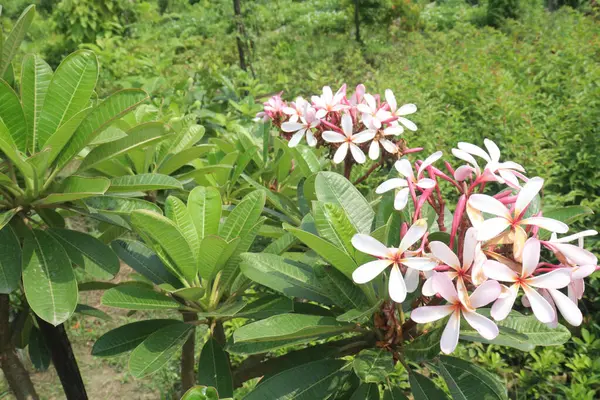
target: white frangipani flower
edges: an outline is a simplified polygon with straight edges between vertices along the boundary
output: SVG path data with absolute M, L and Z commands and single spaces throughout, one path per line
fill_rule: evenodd
M 384 131 L 379 130 L 374 123 L 374 118 L 370 116 L 366 117 L 368 118 L 363 118 L 363 124 L 367 127 L 366 131 L 372 132 L 374 136 L 369 146 L 368 154 L 370 159 L 375 160 L 379 159 L 380 155 L 380 146 L 384 148 L 387 152 L 391 154 L 395 154 L 398 152 L 398 148 L 396 144 L 385 137 L 390 135 L 393 133 L 386 133 L 385 129 Z
M 372 131 L 366 130 L 356 134 L 353 133 L 353 124 L 352 117 L 348 114 L 344 114 L 341 119 L 341 123 L 343 134 L 333 131 L 325 131 L 321 134 L 324 140 L 331 143 L 341 143 L 334 155 L 333 161 L 337 164 L 341 163 L 346 157 L 349 149 L 356 163 L 362 164 L 366 161 L 366 157 L 364 153 L 357 144 L 365 143 L 373 139 L 375 133 Z
M 282 112 L 289 116 L 289 122 L 294 122 L 292 123 L 298 122 L 299 119 L 304 115 L 304 111 L 306 107 L 311 105 L 303 97 L 299 96 L 294 102 L 292 102 L 290 106 L 283 107 Z
M 413 104 L 406 104 L 398 108 L 396 99 L 394 93 L 390 89 L 386 89 L 385 94 L 386 101 L 390 108 L 390 114 L 393 116 L 398 118 L 397 121 L 405 127 L 411 131 L 417 131 L 418 127 L 414 123 L 403 116 L 414 114 L 417 110 L 417 106 Z
M 328 85 L 323 87 L 323 92 L 321 96 L 312 96 L 311 99 L 314 105 L 317 110 L 316 117 L 320 119 L 325 117 L 328 113 L 333 112 L 339 112 L 344 110 L 349 107 L 341 101 L 345 98 L 346 92 L 346 85 L 343 85 L 336 93 L 334 96 L 331 89 Z
M 408 249 L 423 237 L 427 230 L 427 223 L 424 218 L 415 222 L 408 230 L 402 239 L 398 248 L 388 247 L 370 236 L 362 234 L 356 234 L 352 239 L 353 246 L 361 252 L 374 256 L 380 259 L 359 266 L 352 274 L 354 282 L 361 284 L 369 282 L 375 278 L 391 265 L 392 266 L 389 278 L 389 293 L 392 300 L 399 303 L 404 301 L 408 292 L 414 291 L 418 285 L 419 277 L 419 271 L 425 271 L 432 270 L 438 263 L 426 257 L 413 257 L 408 254 Z M 403 278 L 400 266 L 408 267 Z
M 316 138 L 314 136 L 312 129 L 316 127 L 320 124 L 320 120 L 316 118 L 315 109 L 305 102 L 303 114 L 300 118 L 301 123 L 295 122 L 286 122 L 282 123 L 281 128 L 283 131 L 288 133 L 295 132 L 288 144 L 289 147 L 296 147 L 300 142 L 305 135 L 308 145 L 312 147 L 316 146 L 317 142 Z
M 370 125 L 376 130 L 380 129 L 384 121 L 391 118 L 391 114 L 387 111 L 382 108 L 378 107 L 377 102 L 374 97 L 370 94 L 366 93 L 363 98 L 364 102 L 357 105 L 357 109 L 362 113 L 362 121 L 366 126 Z

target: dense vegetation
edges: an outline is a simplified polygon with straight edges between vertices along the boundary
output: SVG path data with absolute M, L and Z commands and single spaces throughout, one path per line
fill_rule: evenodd
M 579 217 L 570 224 L 578 230 L 600 227 L 600 171 L 600 33 L 597 3 L 584 1 L 452 0 L 431 2 L 406 0 L 360 1 L 360 41 L 356 41 L 354 1 L 311 0 L 242 1 L 241 16 L 236 18 L 230 1 L 39 0 L 37 14 L 13 63 L 15 80 L 19 80 L 24 55 L 38 53 L 55 70 L 67 55 L 77 50 L 92 50 L 98 58 L 99 74 L 93 98 L 103 99 L 120 89 L 143 88 L 151 98 L 96 143 L 108 142 L 121 133 L 154 120 L 168 125 L 169 132 L 181 138 L 194 129 L 199 146 L 217 145 L 220 150 L 182 173 L 196 176 L 193 171 L 230 162 L 223 158 L 232 134 L 263 140 L 259 126 L 251 120 L 268 97 L 283 90 L 286 99 L 318 93 L 326 83 L 337 89 L 345 82 L 350 89 L 363 82 L 369 92 L 380 93 L 392 88 L 400 104 L 417 103 L 419 112 L 410 117 L 420 130 L 404 134 L 411 147 L 423 147 L 425 155 L 441 149 L 447 155 L 459 140 L 481 144 L 486 137 L 499 144 L 503 157 L 526 166 L 528 175 L 545 177 L 544 205 L 550 207 L 581 205 L 597 212 Z M 600 283 L 593 275 L 588 281 L 583 302 L 584 324 L 571 330 L 572 339 L 560 346 L 540 347 L 526 352 L 503 346 L 461 342 L 454 356 L 472 360 L 505 380 L 510 398 L 554 398 L 595 399 L 600 394 L 600 333 L 598 300 Z M 165 311 L 145 311 L 130 315 L 123 312 L 107 322 L 77 314 L 67 323 L 74 345 L 89 353 L 89 345 L 104 333 L 123 324 L 150 318 L 174 318 Z M 146 378 L 135 390 L 177 399 L 180 387 L 177 359 L 170 361 L 154 380 Z M 223 204 L 230 209 L 251 195 L 246 183 L 218 173 L 215 179 L 195 179 L 198 185 L 219 187 Z M 91 222 L 68 214 L 68 228 L 89 231 L 108 244 L 116 233 L 106 229 L 105 222 Z M 2 11 L 3 30 L 7 33 L 30 1 L 9 1 Z M 387 177 L 389 169 L 378 170 L 359 188 L 369 200 L 375 199 L 373 188 Z M 58 378 L 51 383 L 36 379 L 39 393 L 57 399 Z M 140 174 L 160 171 L 132 156 L 126 168 Z M 176 210 L 181 201 L 158 194 L 144 199 Z M 281 232 L 260 233 L 251 249 L 258 252 Z M 390 378 L 404 389 L 410 386 L 401 363 Z M 121 356 L 100 363 L 118 372 L 126 368 L 127 358 Z M 170 156 L 189 149 L 174 147 L 155 157 L 158 166 Z M 224 323 L 227 336 L 243 323 L 238 319 Z M 233 393 L 239 399 L 255 385 L 252 380 Z M 238 38 L 244 51 L 247 70 L 239 68 Z M 600 241 L 586 238 L 586 247 L 598 254 Z M 94 280 L 88 272 L 77 271 L 79 283 Z M 200 344 L 206 340 L 206 330 L 198 329 L 194 335 Z M 445 390 L 449 390 L 441 374 L 430 375 Z M 132 218 L 136 233 L 145 231 L 141 215 L 138 223 Z M 356 167 L 350 180 L 356 181 L 365 171 Z M 121 175 L 108 167 L 102 172 L 110 178 Z M 128 371 L 119 376 L 124 381 L 134 380 Z M 34 367 L 44 370 L 49 365 L 38 360 Z M 232 364 L 238 366 L 243 358 L 232 355 Z M 129 280 L 146 280 L 143 276 L 133 273 Z M 280 181 L 288 171 L 276 171 Z M 196 151 L 204 158 L 208 147 Z M 135 235 L 127 231 L 123 243 Z M 236 22 L 241 20 L 244 26 L 242 34 Z M 165 169 L 167 176 L 178 169 Z M 0 382 L 0 399 L 4 388 Z

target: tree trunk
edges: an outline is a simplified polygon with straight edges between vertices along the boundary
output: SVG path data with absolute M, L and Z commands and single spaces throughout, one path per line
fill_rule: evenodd
M 247 68 L 244 51 L 244 45 L 242 39 L 244 35 L 244 28 L 242 20 L 240 0 L 233 0 L 234 11 L 235 21 L 237 28 L 237 34 L 236 38 L 238 51 L 239 55 L 240 68 L 246 72 Z
M 9 319 L 10 304 L 9 303 L 9 295 L 5 294 L 0 294 L 0 366 L 11 389 L 17 400 L 38 400 L 39 398 L 37 394 L 27 371 L 21 362 L 17 354 L 11 339 Z
M 354 12 L 355 32 L 355 38 L 358 43 L 361 43 L 360 31 L 359 4 L 359 0 L 354 0 Z
M 189 389 L 195 385 L 195 375 L 194 371 L 195 363 L 195 335 L 193 334 L 189 336 L 182 349 L 181 366 L 181 383 L 182 387 L 181 392 L 184 393 Z M 184 322 L 198 321 L 197 313 L 193 313 L 183 312 L 183 318 Z
M 72 347 L 63 323 L 55 327 L 37 316 L 38 325 L 42 334 L 51 353 L 52 360 L 62 385 L 67 400 L 87 400 L 88 398 Z

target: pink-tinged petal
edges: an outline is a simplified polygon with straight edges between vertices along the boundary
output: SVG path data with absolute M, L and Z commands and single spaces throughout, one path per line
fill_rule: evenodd
M 422 294 L 425 296 L 433 296 L 437 293 L 436 292 L 433 287 L 433 275 L 426 279 L 426 280 L 423 285 L 422 290 Z
M 397 193 L 394 200 L 394 208 L 397 210 L 401 210 L 405 208 L 408 202 L 409 196 L 409 190 L 408 188 L 404 188 Z
M 396 136 L 400 135 L 404 132 L 404 128 L 402 126 L 398 125 L 394 125 L 392 124 L 384 129 L 384 135 L 392 135 Z
M 475 259 L 472 265 L 471 270 L 471 279 L 474 285 L 480 285 L 486 281 L 487 277 L 484 272 L 483 266 L 487 259 L 485 255 L 478 246 L 478 248 L 476 251 Z
M 541 177 L 537 177 L 532 178 L 523 186 L 518 195 L 515 204 L 515 215 L 519 216 L 528 206 L 542 188 L 544 181 Z
M 490 156 L 491 160 L 495 162 L 499 162 L 500 156 L 500 151 L 497 145 L 492 141 L 488 139 L 484 139 L 484 144 Z
M 456 157 L 474 166 L 478 166 L 478 164 L 473 156 L 465 151 L 458 149 L 452 149 L 452 154 Z
M 379 142 L 375 140 L 373 140 L 369 146 L 369 149 L 368 153 L 369 157 L 371 160 L 375 160 L 379 159 L 380 155 L 380 151 Z
M 455 349 L 457 345 L 459 337 L 460 325 L 460 311 L 456 310 L 450 317 L 441 337 L 440 347 L 442 352 L 446 354 L 452 353 Z
M 342 162 L 346 157 L 348 152 L 349 146 L 349 142 L 345 142 L 340 145 L 340 146 L 335 152 L 333 160 L 335 164 L 338 164 Z
M 404 258 L 400 260 L 401 264 L 413 269 L 421 271 L 429 271 L 436 267 L 438 264 L 437 262 L 431 259 L 423 257 L 412 257 L 408 258 Z
M 403 117 L 398 117 L 398 122 L 405 126 L 408 130 L 413 131 L 413 132 L 418 130 L 417 125 L 413 122 Z
M 406 298 L 407 292 L 407 288 L 405 282 L 399 269 L 397 265 L 394 265 L 391 270 L 389 281 L 388 289 L 390 297 L 394 302 L 398 303 L 402 303 Z
M 580 247 L 566 243 L 554 243 L 553 241 L 552 245 L 561 253 L 566 257 L 575 265 L 594 265 L 598 264 L 598 260 L 596 256 L 592 253 Z
M 540 322 L 544 323 L 548 323 L 552 322 L 556 315 L 556 314 L 551 304 L 541 295 L 534 289 L 527 285 L 521 285 L 530 303 L 533 312 L 536 317 Z
M 481 336 L 488 340 L 492 340 L 498 336 L 499 330 L 496 324 L 491 320 L 482 315 L 475 313 L 477 312 L 464 311 L 463 316 L 470 326 L 474 328 Z
M 561 292 L 555 289 L 549 289 L 548 291 L 554 301 L 556 306 L 560 312 L 567 322 L 573 326 L 577 326 L 581 325 L 583 317 L 581 312 L 575 303 L 565 295 Z
M 390 89 L 386 89 L 385 91 L 385 95 L 386 101 L 390 107 L 391 110 L 394 111 L 397 109 L 397 104 L 396 99 L 393 93 Z
M 322 90 L 323 90 L 323 92 L 322 99 L 327 103 L 331 103 L 333 96 L 332 89 L 328 86 L 324 86 Z
M 389 191 L 395 189 L 408 186 L 408 184 L 406 180 L 401 178 L 392 178 L 390 179 L 385 181 L 377 187 L 375 192 L 378 194 L 381 194 Z
M 367 93 L 364 95 L 364 99 L 365 101 L 369 107 L 369 113 L 374 113 L 377 107 L 376 101 L 374 97 L 371 94 Z
M 410 104 L 410 103 L 402 106 L 397 110 L 396 114 L 401 116 L 402 115 L 409 115 L 415 113 L 417 110 L 417 106 L 414 104 Z
M 454 253 L 445 243 L 437 241 L 433 241 L 429 243 L 430 250 L 434 257 L 440 260 L 445 264 L 457 270 L 461 268 L 460 262 L 458 258 Z
M 366 104 L 362 103 L 357 105 L 357 110 L 364 114 L 370 114 L 372 111 L 370 107 Z
M 447 274 L 439 273 L 433 276 L 433 289 L 444 298 L 447 302 L 454 304 L 459 302 L 458 294 L 450 277 Z
M 375 278 L 383 272 L 388 266 L 392 264 L 392 261 L 388 260 L 376 260 L 371 262 L 366 263 L 360 266 L 353 272 L 352 277 L 354 282 L 358 284 L 363 284 L 369 282 Z
M 327 110 L 323 108 L 320 108 L 316 113 L 316 118 L 321 119 L 323 119 L 327 114 Z
M 333 131 L 324 131 L 322 134 L 322 138 L 326 141 L 330 143 L 342 143 L 346 141 L 346 137 L 343 135 L 337 132 Z
M 412 311 L 410 316 L 412 320 L 418 323 L 428 323 L 436 321 L 445 317 L 450 314 L 454 311 L 454 307 L 451 305 L 444 305 L 440 306 L 425 306 L 417 308 Z
M 432 179 L 428 178 L 421 178 L 416 184 L 419 188 L 424 189 L 424 190 L 434 188 L 436 185 L 436 181 Z
M 561 233 L 566 233 L 569 229 L 567 225 L 560 221 L 554 219 L 542 217 L 532 217 L 521 220 L 521 224 L 528 225 L 534 225 L 552 232 Z
M 516 176 L 511 172 L 507 170 L 500 169 L 499 171 L 498 169 L 498 174 L 505 180 L 508 185 L 514 188 L 518 188 L 520 187 L 519 182 Z
M 388 153 L 395 154 L 398 152 L 398 149 L 396 145 L 391 141 L 387 139 L 383 138 L 378 142 L 380 142 L 382 146 Z
M 288 144 L 289 147 L 296 147 L 300 142 L 304 136 L 306 132 L 306 129 L 301 129 L 293 135 Z
M 473 308 L 479 308 L 485 306 L 490 303 L 496 300 L 500 295 L 502 288 L 500 284 L 496 281 L 492 280 L 489 280 L 484 282 L 474 290 L 470 297 L 470 303 Z
M 541 248 L 540 241 L 536 238 L 531 237 L 527 240 L 524 245 L 522 253 L 522 266 L 521 277 L 525 278 L 531 275 L 535 270 L 539 262 L 540 256 L 540 252 Z
M 548 292 L 548 290 L 542 289 L 539 292 L 546 301 L 551 305 L 554 312 L 554 317 L 552 321 L 548 323 L 546 323 L 547 326 L 554 329 L 558 326 L 558 315 L 554 300 Z M 527 307 L 531 307 L 529 300 L 528 300 L 526 295 L 525 294 L 522 298 L 522 303 L 524 301 L 523 300 L 527 300 Z
M 493 260 L 486 260 L 483 265 L 483 270 L 486 276 L 490 279 L 505 282 L 514 282 L 519 278 L 518 274 L 507 266 L 497 261 Z
M 423 236 L 427 231 L 427 219 L 419 219 L 411 226 L 401 240 L 399 248 L 399 252 L 402 253 L 409 249 L 410 247 L 423 237 Z
M 514 226 L 513 248 L 513 258 L 518 261 L 522 261 L 522 255 L 523 251 L 528 235 L 526 231 L 519 225 Z
M 364 234 L 355 234 L 351 240 L 352 245 L 358 250 L 362 252 L 376 257 L 383 258 L 389 258 L 391 255 L 390 250 L 383 244 L 376 239 L 368 235 Z
M 500 321 L 505 319 L 511 311 L 517 296 L 520 285 L 518 284 L 514 284 L 496 300 L 491 309 L 491 315 L 495 320 Z
M 502 217 L 496 217 L 484 221 L 480 223 L 477 227 L 477 241 L 486 241 L 495 238 L 511 226 L 508 220 Z
M 414 292 L 417 288 L 419 284 L 420 280 L 420 274 L 418 270 L 410 268 L 408 268 L 404 276 L 404 279 L 406 287 L 407 292 L 410 293 Z
M 341 126 L 344 133 L 347 137 L 351 137 L 353 133 L 353 126 L 352 117 L 348 114 L 344 114 L 342 117 L 341 122 Z
M 590 275 L 595 272 L 596 268 L 595 264 L 593 265 L 586 265 L 578 267 L 573 268 L 571 271 L 571 279 L 574 280 L 579 280 L 589 276 Z
M 547 273 L 528 278 L 526 282 L 528 285 L 539 288 L 544 288 L 548 289 L 550 288 L 557 289 L 566 287 L 571 281 L 571 271 L 567 268 L 559 268 Z
M 478 156 L 482 158 L 487 162 L 491 162 L 491 160 L 489 156 L 483 149 L 478 146 L 468 143 L 464 142 L 460 142 L 459 141 L 458 146 L 459 149 L 471 154 L 474 155 Z
M 510 213 L 506 206 L 501 202 L 494 197 L 482 194 L 474 194 L 469 197 L 469 204 L 476 209 L 480 211 L 492 214 L 506 219 L 510 219 Z
M 471 304 L 468 292 L 464 281 L 462 277 L 458 275 L 456 283 L 456 289 L 458 297 L 460 302 L 464 307 L 465 309 L 470 310 L 474 310 Z M 448 273 L 448 276 L 451 277 L 453 273 Z
M 583 279 L 577 279 L 572 281 L 570 285 L 567 287 L 568 291 L 568 297 L 575 303 L 577 303 L 577 300 L 581 299 L 584 293 L 585 288 L 585 284 Z
M 478 243 L 477 238 L 477 231 L 473 226 L 466 231 L 465 236 L 463 247 L 463 266 L 466 270 L 471 266 L 475 257 L 475 253 L 477 248 Z
M 499 163 L 499 168 L 506 169 L 517 170 L 515 171 L 525 172 L 525 169 L 519 164 L 515 162 L 509 161 L 504 161 L 506 162 Z
M 475 170 L 474 168 L 468 165 L 462 165 L 455 170 L 454 177 L 457 181 L 463 181 L 469 178 L 471 175 Z
M 352 136 L 352 142 L 355 143 L 359 144 L 367 142 L 371 140 L 375 137 L 376 132 L 373 130 L 365 130 L 361 132 L 356 134 Z
M 283 124 L 282 122 L 281 129 L 285 132 L 295 132 L 303 128 L 303 125 L 299 123 L 289 122 L 284 122 Z
M 584 230 L 586 231 L 578 232 L 578 233 L 563 237 L 559 239 L 553 238 L 551 241 L 554 243 L 565 243 L 573 241 L 582 238 L 590 236 L 594 236 L 598 234 L 598 232 L 594 230 Z
M 310 147 L 314 147 L 317 145 L 317 141 L 312 132 L 313 131 L 307 130 L 306 133 L 306 137 L 307 143 Z
M 414 176 L 412 166 L 410 162 L 406 159 L 402 159 L 395 162 L 394 166 L 399 173 L 405 177 L 409 179 L 414 180 Z
M 441 151 L 437 151 L 426 158 L 421 164 L 419 168 L 417 176 L 420 177 L 422 173 L 426 168 L 434 163 L 438 160 L 444 155 Z
M 352 156 L 354 159 L 358 164 L 362 164 L 366 161 L 366 157 L 364 153 L 358 146 L 353 143 L 349 144 Z

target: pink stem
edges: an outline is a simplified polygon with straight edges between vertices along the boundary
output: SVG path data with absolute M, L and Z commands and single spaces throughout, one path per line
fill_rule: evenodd
M 450 248 L 453 248 L 455 237 L 466 207 L 467 198 L 465 194 L 462 194 L 458 200 L 453 219 L 452 224 L 450 239 Z

